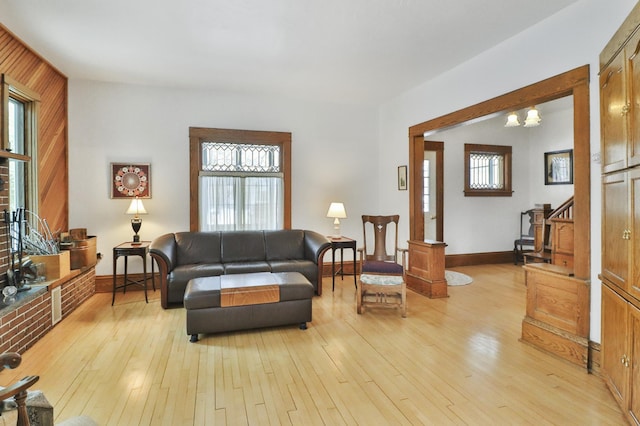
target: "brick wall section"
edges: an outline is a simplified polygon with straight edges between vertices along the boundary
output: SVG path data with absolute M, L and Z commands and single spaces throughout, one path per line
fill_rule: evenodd
M 83 274 L 79 275 L 75 279 L 63 284 L 61 289 L 62 303 L 62 319 L 66 318 L 71 312 L 95 293 L 95 268 L 92 267 Z
M 49 290 L 43 293 L 35 296 L 25 304 L 4 314 L 0 319 L 0 353 L 9 352 L 17 352 L 22 354 L 53 328 L 52 321 L 51 295 Z M 95 268 L 93 267 L 61 284 L 62 307 L 63 319 L 74 310 L 95 293 Z

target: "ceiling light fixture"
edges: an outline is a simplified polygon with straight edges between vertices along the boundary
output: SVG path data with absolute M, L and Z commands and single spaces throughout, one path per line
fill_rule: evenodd
M 524 127 L 532 127 L 540 125 L 541 119 L 538 112 L 538 110 L 534 107 L 532 107 L 532 108 L 528 110 L 527 115 L 525 122 Z
M 509 114 L 507 118 L 507 123 L 506 121 L 505 127 L 516 127 L 520 126 L 520 124 L 518 116 L 516 112 L 514 111 Z

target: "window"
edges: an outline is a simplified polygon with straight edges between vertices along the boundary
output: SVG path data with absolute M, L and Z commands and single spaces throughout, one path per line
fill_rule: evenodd
M 14 81 L 6 75 L 2 75 L 2 89 L 3 121 L 6 125 L 2 137 L 2 147 L 11 154 L 8 161 L 9 177 L 8 187 L 9 191 L 8 210 L 13 211 L 21 207 L 31 211 L 37 214 L 38 204 L 36 155 L 37 151 L 37 116 L 40 96 L 29 89 Z
M 512 151 L 510 146 L 465 144 L 465 196 L 512 196 L 511 179 L 511 157 Z
M 423 212 L 427 214 L 430 210 L 430 161 L 426 158 L 423 163 Z
M 191 230 L 211 231 L 226 230 L 281 229 L 290 228 L 290 151 L 291 133 L 195 128 L 190 128 L 191 152 L 191 193 L 198 197 L 192 197 L 191 214 Z

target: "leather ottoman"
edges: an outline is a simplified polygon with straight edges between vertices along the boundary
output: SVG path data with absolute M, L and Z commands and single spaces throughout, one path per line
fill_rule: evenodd
M 215 333 L 296 324 L 302 329 L 306 329 L 306 323 L 312 321 L 312 298 L 314 294 L 314 286 L 299 272 L 283 272 L 279 273 L 259 272 L 261 273 L 235 274 L 190 279 L 187 285 L 184 297 L 184 306 L 186 310 L 186 324 L 187 334 L 191 336 L 191 342 L 196 342 L 199 334 Z

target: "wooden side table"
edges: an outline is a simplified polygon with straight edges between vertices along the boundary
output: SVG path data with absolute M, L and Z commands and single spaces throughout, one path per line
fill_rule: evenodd
M 112 304 L 114 305 L 116 290 L 122 288 L 124 293 L 126 293 L 126 288 L 131 285 L 140 285 L 144 288 L 145 300 L 148 304 L 147 289 L 147 269 L 146 262 L 151 241 L 144 241 L 138 243 L 128 242 L 122 243 L 113 248 L 113 281 Z M 143 260 L 143 280 L 132 280 L 128 278 L 128 256 L 140 256 Z M 124 281 L 122 285 L 117 285 L 117 277 L 116 273 L 117 265 L 117 259 L 124 256 Z M 151 276 L 153 289 L 155 292 L 154 263 L 152 258 L 151 267 Z
M 336 264 L 335 261 L 335 253 L 337 249 L 340 249 L 340 267 L 339 271 L 342 280 L 344 275 L 343 272 L 343 248 L 352 248 L 353 252 L 353 270 L 354 284 L 357 289 L 356 274 L 356 240 L 345 237 L 329 237 L 331 245 L 332 255 L 332 292 L 335 288 L 335 277 L 337 273 L 335 269 Z

